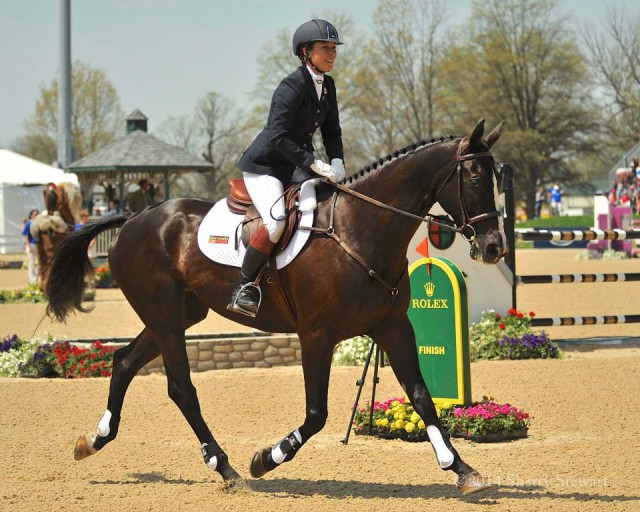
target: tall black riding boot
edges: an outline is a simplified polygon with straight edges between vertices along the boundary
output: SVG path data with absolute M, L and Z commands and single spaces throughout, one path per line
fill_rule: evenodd
M 241 271 L 241 278 L 232 296 L 231 300 L 226 309 L 252 317 L 256 316 L 261 300 L 261 292 L 259 286 L 254 283 L 262 267 L 268 259 L 271 254 L 265 254 L 249 244 L 243 260 Z

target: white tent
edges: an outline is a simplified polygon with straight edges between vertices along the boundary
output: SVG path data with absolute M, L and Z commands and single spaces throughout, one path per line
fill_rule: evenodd
M 36 208 L 40 210 L 44 209 L 43 186 L 49 183 L 59 184 L 65 182 L 78 183 L 77 175 L 70 173 L 66 173 L 62 170 L 7 150 L 0 149 L 0 254 L 13 253 L 19 253 L 23 252 L 22 220 L 27 217 L 30 210 Z

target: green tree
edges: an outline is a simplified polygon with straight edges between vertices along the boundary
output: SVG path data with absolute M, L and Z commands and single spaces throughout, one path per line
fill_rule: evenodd
M 227 180 L 233 175 L 238 173 L 236 165 L 247 143 L 247 128 L 246 115 L 241 109 L 236 109 L 232 101 L 212 91 L 198 101 L 191 116 L 170 117 L 158 127 L 158 136 L 167 142 L 175 145 L 194 155 L 202 158 L 213 164 L 214 168 L 211 172 L 204 173 L 207 189 L 200 191 L 188 191 L 192 195 L 203 195 L 215 199 L 227 193 Z M 203 180 L 196 180 L 199 185 Z
M 351 108 L 353 117 L 357 117 L 361 140 L 360 151 L 369 155 L 380 156 L 400 147 L 424 138 L 432 138 L 441 123 L 438 98 L 440 84 L 438 63 L 442 56 L 443 46 L 442 39 L 443 25 L 447 18 L 445 3 L 441 0 L 381 0 L 376 8 L 374 35 L 364 46 L 363 54 L 367 56 L 357 62 L 357 70 L 351 85 L 351 95 L 354 99 Z
M 588 51 L 590 63 L 602 98 L 601 123 L 606 145 L 605 154 L 609 163 L 618 159 L 620 154 L 626 151 L 640 140 L 640 15 L 631 16 L 623 10 L 610 9 L 600 29 L 592 24 L 586 26 L 582 33 Z
M 124 113 L 120 106 L 118 95 L 115 88 L 103 70 L 95 68 L 81 61 L 76 61 L 72 67 L 72 142 L 77 158 L 82 158 L 111 142 L 122 133 Z M 33 113 L 25 122 L 25 135 L 14 142 L 12 146 L 16 151 L 41 161 L 51 163 L 57 160 L 58 79 L 54 78 L 49 84 L 41 84 L 40 94 Z
M 489 126 L 503 119 L 507 121 L 506 135 L 496 149 L 498 156 L 514 165 L 517 199 L 525 201 L 527 215 L 533 216 L 536 186 L 554 180 L 561 181 L 564 185 L 581 181 L 574 165 L 577 159 L 594 151 L 592 140 L 597 128 L 592 83 L 584 57 L 576 43 L 576 35 L 565 16 L 559 12 L 557 0 L 474 0 L 472 15 L 464 30 L 456 30 L 457 42 L 449 51 L 442 70 L 446 76 L 447 94 L 443 104 L 450 124 L 463 133 L 480 118 L 487 117 Z

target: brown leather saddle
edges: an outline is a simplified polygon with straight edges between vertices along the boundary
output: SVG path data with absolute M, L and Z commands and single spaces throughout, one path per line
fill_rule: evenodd
M 240 224 L 242 242 L 246 247 L 253 234 L 262 226 L 263 222 L 249 195 L 244 182 L 243 178 L 234 178 L 229 181 L 230 192 L 226 199 L 227 206 L 230 211 L 237 214 L 244 215 L 244 219 Z M 300 191 L 301 183 L 293 183 L 287 187 L 284 193 L 286 224 L 285 231 L 279 242 L 275 249 L 274 254 L 278 253 L 285 249 L 289 243 L 298 226 L 301 216 L 296 204 Z
M 295 310 L 282 286 L 281 280 L 274 261 L 274 256 L 286 248 L 297 228 L 302 214 L 295 205 L 300 193 L 301 183 L 293 183 L 284 192 L 286 224 L 285 231 L 272 255 L 272 262 L 263 268 L 256 282 L 265 281 L 265 292 L 271 295 L 275 303 L 287 320 L 293 333 L 297 322 Z M 230 192 L 226 199 L 227 205 L 230 211 L 245 216 L 238 227 L 243 230 L 241 234 L 242 242 L 246 247 L 253 234 L 259 229 L 263 222 L 254 205 L 246 189 L 244 180 L 240 178 L 230 179 Z M 238 237 L 236 235 L 235 239 L 237 244 Z

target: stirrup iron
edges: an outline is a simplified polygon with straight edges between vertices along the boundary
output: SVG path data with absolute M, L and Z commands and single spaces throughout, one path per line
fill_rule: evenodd
M 261 304 L 262 299 L 262 295 L 260 286 L 254 282 L 247 282 L 238 288 L 237 291 L 232 298 L 232 302 L 228 304 L 227 309 L 253 318 L 256 316 Z M 251 297 L 251 294 L 257 292 L 258 299 L 255 305 L 255 310 L 243 306 L 238 300 L 245 298 L 244 295 Z

